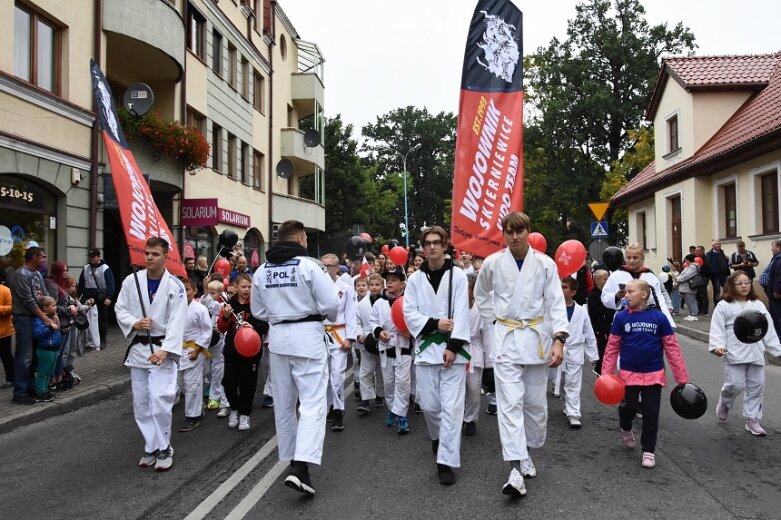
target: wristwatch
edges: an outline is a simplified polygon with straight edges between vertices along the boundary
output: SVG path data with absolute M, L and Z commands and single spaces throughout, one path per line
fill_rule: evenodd
M 553 340 L 554 338 L 554 341 L 558 340 L 563 344 L 565 344 L 567 339 L 567 336 L 563 334 L 555 334 Z

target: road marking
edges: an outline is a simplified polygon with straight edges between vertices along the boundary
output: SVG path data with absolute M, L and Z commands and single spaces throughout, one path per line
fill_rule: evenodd
M 277 439 L 276 434 L 252 457 L 207 497 L 187 516 L 184 520 L 202 520 L 207 515 L 277 447 Z M 226 518 L 231 520 L 243 518 L 255 504 L 259 501 L 288 465 L 287 461 L 280 461 L 266 474 L 239 504 L 230 512 Z M 345 401 L 353 392 L 352 376 L 353 371 L 351 367 L 345 374 L 345 381 L 350 384 L 344 393 Z

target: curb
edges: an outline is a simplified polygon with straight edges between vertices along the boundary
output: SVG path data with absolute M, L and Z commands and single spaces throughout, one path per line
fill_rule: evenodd
M 17 405 L 21 411 L 0 419 L 0 434 L 4 434 L 22 426 L 30 425 L 55 416 L 62 415 L 95 404 L 112 396 L 127 392 L 131 389 L 131 382 L 129 377 L 94 386 L 87 390 L 71 396 L 62 396 L 58 401 L 49 403 L 39 403 L 27 406 Z
M 682 324 L 677 324 L 676 333 L 703 342 L 707 344 L 709 341 L 709 333 L 704 331 L 681 325 Z

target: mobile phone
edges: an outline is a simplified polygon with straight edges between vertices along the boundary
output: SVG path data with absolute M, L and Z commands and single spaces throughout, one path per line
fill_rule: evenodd
M 621 291 L 625 290 L 626 284 L 620 283 L 618 285 L 620 291 Z

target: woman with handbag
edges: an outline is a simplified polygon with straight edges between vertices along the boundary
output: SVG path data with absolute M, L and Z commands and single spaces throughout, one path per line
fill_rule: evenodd
M 686 321 L 698 321 L 698 304 L 696 299 L 698 284 L 703 277 L 700 273 L 700 268 L 703 262 L 702 258 L 689 256 L 686 258 L 690 260 L 684 263 L 684 268 L 677 278 L 679 292 L 684 299 L 687 307 L 689 308 L 689 316 L 682 318 Z M 705 282 L 707 285 L 707 278 Z

